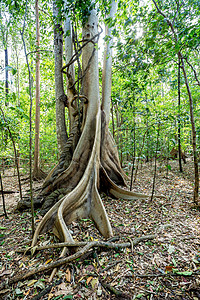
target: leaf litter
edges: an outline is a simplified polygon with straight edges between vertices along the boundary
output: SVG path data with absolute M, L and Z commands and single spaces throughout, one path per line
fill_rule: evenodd
M 192 202 L 193 168 L 191 160 L 185 165 L 183 175 L 178 172 L 178 161 L 170 161 L 171 170 L 168 170 L 168 178 L 166 178 L 166 172 L 160 168 L 161 172 L 157 175 L 156 188 L 156 195 L 163 194 L 166 198 L 154 198 L 152 202 L 148 200 L 118 200 L 102 195 L 105 207 L 111 221 L 115 238 L 119 243 L 130 242 L 135 238 L 143 235 L 156 234 L 155 239 L 142 242 L 135 246 L 119 249 L 101 249 L 97 248 L 91 249 L 81 257 L 70 263 L 59 268 L 53 281 L 49 282 L 50 273 L 40 273 L 27 280 L 13 284 L 0 291 L 0 299 L 90 299 L 174 299 L 195 300 L 200 299 L 200 215 L 199 211 L 193 208 Z M 0 266 L 0 282 L 4 282 L 9 278 L 15 275 L 55 261 L 60 253 L 61 249 L 46 249 L 33 254 L 16 252 L 19 247 L 30 247 L 31 237 L 31 215 L 29 211 L 19 212 L 15 210 L 18 193 L 6 196 L 6 204 L 9 215 L 9 220 L 2 215 L 2 205 L 0 205 L 0 253 L 1 257 Z M 86 219 L 72 223 L 68 228 L 76 241 L 84 241 L 88 242 L 102 239 L 91 220 Z M 137 180 L 134 184 L 133 189 L 138 192 L 151 193 L 153 169 L 150 163 L 146 163 L 138 172 Z M 51 232 L 40 236 L 39 245 L 47 245 L 58 241 Z M 4 177 L 4 187 L 17 190 L 17 177 Z M 36 215 L 36 224 L 42 218 L 37 210 Z M 29 188 L 27 183 L 23 187 L 24 192 Z

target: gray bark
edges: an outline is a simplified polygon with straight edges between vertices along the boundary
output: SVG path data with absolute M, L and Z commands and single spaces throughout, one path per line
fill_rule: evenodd
M 102 85 L 102 107 L 106 114 L 106 120 L 107 124 L 109 123 L 110 115 L 110 110 L 111 94 L 112 74 L 112 52 L 113 38 L 112 33 L 113 27 L 110 27 L 106 26 L 106 36 L 110 37 L 109 38 L 109 41 L 105 43 L 104 60 L 103 64 Z M 110 13 L 109 16 L 110 18 L 114 19 L 117 8 L 118 2 L 114 0 L 112 0 Z
M 65 54 L 66 64 L 68 64 L 73 54 L 73 47 L 72 30 L 71 21 L 68 15 L 66 15 L 65 18 L 64 26 L 65 46 Z M 70 105 L 74 97 L 74 89 L 70 88 L 73 84 L 75 80 L 75 75 L 74 64 L 71 64 L 67 70 L 68 74 L 67 75 L 67 92 L 68 102 Z M 74 110 L 72 106 L 68 105 L 69 126 L 70 133 L 71 132 L 74 120 Z M 67 6 L 67 0 L 65 0 L 65 9 Z
M 53 4 L 54 26 L 54 44 L 55 66 L 55 85 L 56 107 L 56 127 L 57 135 L 58 149 L 60 154 L 61 154 L 67 141 L 67 136 L 65 118 L 65 99 L 64 92 L 63 79 L 63 75 L 61 70 L 63 65 L 63 32 L 62 27 L 59 21 L 59 9 L 57 5 L 57 1 L 55 0 L 54 0 Z

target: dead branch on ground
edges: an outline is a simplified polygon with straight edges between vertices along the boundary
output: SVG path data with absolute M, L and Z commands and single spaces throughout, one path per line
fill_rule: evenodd
M 92 248 L 97 247 L 101 247 L 111 249 L 123 248 L 132 247 L 132 245 L 136 245 L 142 241 L 144 241 L 155 238 L 155 235 L 145 235 L 147 236 L 142 236 L 138 238 L 135 238 L 132 242 L 122 243 L 118 243 L 116 244 L 111 242 L 93 241 L 88 243 L 82 248 L 78 251 L 72 255 L 70 256 L 58 259 L 54 262 L 47 265 L 43 265 L 28 271 L 28 272 L 21 274 L 15 276 L 7 281 L 2 283 L 0 287 L 0 290 L 16 282 L 18 282 L 26 279 L 32 276 L 41 272 L 45 272 L 51 269 L 57 268 L 63 265 L 73 261 L 78 258 L 79 258 L 89 251 Z M 68 245 L 73 246 L 80 245 L 80 243 L 76 242 L 72 243 L 59 243 L 63 245 L 62 246 L 62 247 L 66 247 Z M 53 245 L 55 246 L 59 245 L 57 244 L 58 245 Z

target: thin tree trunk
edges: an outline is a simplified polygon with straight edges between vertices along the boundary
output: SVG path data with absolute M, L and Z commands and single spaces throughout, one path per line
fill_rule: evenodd
M 22 201 L 22 194 L 21 183 L 20 176 L 19 167 L 18 160 L 18 156 L 16 148 L 14 139 L 9 126 L 6 119 L 3 111 L 1 107 L 0 108 L 1 112 L 5 123 L 9 133 L 13 146 L 15 160 L 15 164 L 17 172 L 18 180 L 19 188 L 20 198 Z
M 20 33 L 21 33 L 22 43 L 23 41 L 24 53 L 26 58 L 26 62 L 28 70 L 29 80 L 29 95 L 30 99 L 29 118 L 29 161 L 29 171 L 30 189 L 30 195 L 31 209 L 32 233 L 32 237 L 34 234 L 34 206 L 33 197 L 32 178 L 32 84 L 30 67 L 27 54 L 26 45 L 24 38 L 24 33 L 26 21 L 27 11 L 27 1 L 29 0 L 26 0 L 26 7 L 24 20 L 23 29 Z
M 157 173 L 156 175 L 157 171 L 157 155 L 159 143 L 159 136 L 160 128 L 160 124 L 158 124 L 157 138 L 156 145 L 155 161 L 154 168 L 154 175 L 153 180 L 152 193 L 150 201 L 154 200 L 153 199 L 154 194 L 155 190 L 156 178 Z
M 169 137 L 167 137 L 167 167 L 166 176 L 168 179 L 169 167 L 169 154 L 170 156 L 169 147 Z
M 19 56 L 17 51 L 17 47 L 16 45 L 14 46 L 16 58 L 16 66 L 17 70 L 16 77 L 17 75 L 16 86 L 16 90 L 18 102 L 18 106 L 20 107 L 20 87 L 19 72 Z
M 136 127 L 135 112 L 135 96 L 133 93 L 133 156 L 132 165 L 131 176 L 130 191 L 132 190 L 133 178 L 135 168 L 136 152 Z
M 181 100 L 180 81 L 180 58 L 178 58 L 178 145 L 179 161 L 179 168 L 180 172 L 183 172 L 181 156 L 181 128 L 180 111 Z
M 186 86 L 188 94 L 190 106 L 190 117 L 192 128 L 192 139 L 193 151 L 194 163 L 195 179 L 194 194 L 193 199 L 195 204 L 198 205 L 199 205 L 199 180 L 198 161 L 197 153 L 196 138 L 196 130 L 193 109 L 193 100 L 189 85 L 187 76 L 185 68 L 184 60 L 181 53 L 179 51 L 179 57 L 181 62 L 181 66 L 182 68 Z
M 59 18 L 59 9 L 58 4 L 56 0 L 54 0 L 53 3 L 54 26 L 54 44 L 55 66 L 55 84 L 56 106 L 56 127 L 57 135 L 58 149 L 60 154 L 61 154 L 67 141 L 67 135 L 65 119 L 65 98 L 63 82 L 63 75 L 61 69 L 62 71 L 63 63 L 63 31 Z
M 122 166 L 123 160 L 123 141 L 122 132 L 121 128 L 123 123 L 123 117 L 121 114 L 120 123 L 120 150 L 121 164 Z
M 194 197 L 193 197 L 195 205 L 199 205 L 199 193 L 198 195 L 199 189 L 199 180 L 198 161 L 197 156 L 196 137 L 196 130 L 194 117 L 193 108 L 193 100 L 188 81 L 183 56 L 181 52 L 182 51 L 178 51 L 178 56 L 181 62 L 181 68 L 182 68 L 186 86 L 188 94 L 190 106 L 190 116 L 192 131 L 192 140 L 193 150 L 194 164 L 195 178 Z M 153 0 L 154 3 L 159 14 L 160 14 L 164 17 L 168 24 L 171 29 L 176 45 L 178 42 L 178 35 L 175 30 L 173 24 L 167 17 L 159 8 L 158 5 L 155 0 Z
M 138 160 L 136 168 L 135 167 L 136 171 L 135 169 L 134 181 L 135 183 L 137 176 L 137 174 L 139 167 L 140 158 L 144 147 L 146 134 L 147 134 L 148 129 L 147 129 L 144 134 L 141 147 L 140 148 L 138 155 Z
M 40 172 L 39 171 L 39 138 L 40 118 L 40 51 L 39 53 L 40 41 L 39 22 L 39 13 L 38 0 L 35 0 L 35 4 L 36 22 L 36 51 L 37 49 L 36 56 L 36 80 L 35 78 L 36 84 L 36 104 L 35 123 L 35 142 L 34 161 L 34 167 L 33 174 L 35 170 L 36 173 Z
M 136 134 L 135 123 L 135 116 L 134 118 L 133 133 L 133 156 L 132 165 L 131 176 L 130 191 L 132 190 L 133 178 L 133 176 L 135 168 L 136 151 L 136 136 L 135 132 Z
M 118 149 L 120 149 L 120 144 L 119 146 L 120 141 L 119 136 L 119 131 L 120 127 L 119 122 L 118 107 L 116 102 L 115 106 L 115 110 L 116 120 L 117 133 L 116 136 L 116 140 Z M 122 163 L 121 160 L 120 163 Z
M 46 178 L 45 177 L 45 173 L 41 170 L 40 169 L 40 148 L 39 144 L 40 134 L 40 52 L 39 51 L 40 43 L 39 20 L 39 12 L 38 1 L 40 0 L 35 0 L 35 4 L 36 24 L 36 51 L 37 49 L 36 56 L 36 79 L 35 77 L 36 85 L 36 102 L 35 123 L 35 142 L 34 157 L 34 161 L 33 178 L 37 180 L 38 179 Z
M 1 192 L 3 204 L 3 209 L 5 217 L 6 218 L 8 218 L 7 212 L 6 211 L 5 200 L 3 186 L 2 177 L 0 172 L 0 180 Z
M 9 92 L 9 88 L 8 73 L 8 51 L 7 46 L 4 50 L 5 54 L 5 105 L 7 106 L 9 103 L 8 96 Z

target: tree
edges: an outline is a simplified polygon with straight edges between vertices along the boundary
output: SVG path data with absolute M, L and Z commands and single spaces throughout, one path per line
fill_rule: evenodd
M 193 151 L 194 165 L 195 181 L 194 190 L 194 194 L 193 198 L 196 205 L 199 205 L 199 177 L 198 162 L 197 153 L 196 132 L 195 120 L 194 116 L 193 99 L 188 79 L 188 77 L 185 65 L 184 55 L 182 49 L 181 50 L 182 46 L 180 43 L 179 38 L 179 32 L 178 28 L 175 28 L 174 23 L 176 19 L 176 22 L 179 15 L 181 7 L 183 4 L 182 2 L 180 5 L 179 1 L 176 3 L 177 7 L 175 12 L 174 13 L 174 17 L 172 21 L 159 7 L 156 1 L 154 0 L 153 1 L 155 6 L 158 13 L 162 16 L 169 27 L 172 33 L 175 48 L 178 54 L 178 57 L 180 61 L 181 67 L 185 81 L 185 83 L 188 95 L 190 106 L 190 116 L 192 131 L 192 141 Z
M 0 29 L 4 51 L 5 63 L 5 103 L 7 106 L 9 102 L 8 98 L 9 92 L 9 84 L 8 73 L 9 69 L 8 60 L 8 35 L 9 29 L 11 22 L 11 18 L 7 19 L 7 17 L 5 14 L 3 17 L 3 10 L 1 5 L 0 10 Z M 4 23 L 5 21 L 5 25 Z
M 40 48 L 40 42 L 39 21 L 39 13 L 38 0 L 35 0 L 35 4 L 36 24 L 36 79 L 35 77 L 36 85 L 36 102 L 35 123 L 35 141 L 34 158 L 33 179 L 40 179 L 45 178 L 45 174 L 40 168 L 39 158 L 40 159 L 39 143 L 40 137 L 39 139 L 40 129 Z
M 46 213 L 41 222 L 37 228 L 33 239 L 32 246 L 36 244 L 39 233 L 44 232 L 53 228 L 55 234 L 63 241 L 74 241 L 67 227 L 73 220 L 90 217 L 94 221 L 95 225 L 104 237 L 109 238 L 112 234 L 112 229 L 106 212 L 100 196 L 99 191 L 103 191 L 112 195 L 117 198 L 131 199 L 148 197 L 145 195 L 128 191 L 117 185 L 127 186 L 125 180 L 127 177 L 121 168 L 116 148 L 112 137 L 108 129 L 107 121 L 108 117 L 105 112 L 101 109 L 100 103 L 99 84 L 98 56 L 97 45 L 99 36 L 97 12 L 93 2 L 90 6 L 89 15 L 84 25 L 82 35 L 82 46 L 78 46 L 67 67 L 79 58 L 80 54 L 82 50 L 82 69 L 81 76 L 77 79 L 82 81 L 81 94 L 75 94 L 71 103 L 67 103 L 68 106 L 72 106 L 75 110 L 74 119 L 69 136 L 62 153 L 59 162 L 48 175 L 44 182 L 41 192 L 36 199 L 35 204 L 42 205 L 42 211 Z M 80 102 L 76 108 L 75 104 L 79 98 Z M 65 253 L 66 249 L 64 249 L 62 255 Z
M 58 1 L 54 0 L 53 3 L 54 26 L 54 44 L 55 66 L 55 83 L 56 105 L 56 124 L 57 134 L 58 148 L 60 155 L 64 148 L 64 147 L 67 141 L 67 135 L 65 119 L 65 107 L 66 97 L 64 91 L 62 71 L 61 72 L 63 65 L 63 32 L 62 27 L 60 21 L 61 20 L 60 13 L 61 13 L 59 10 Z

